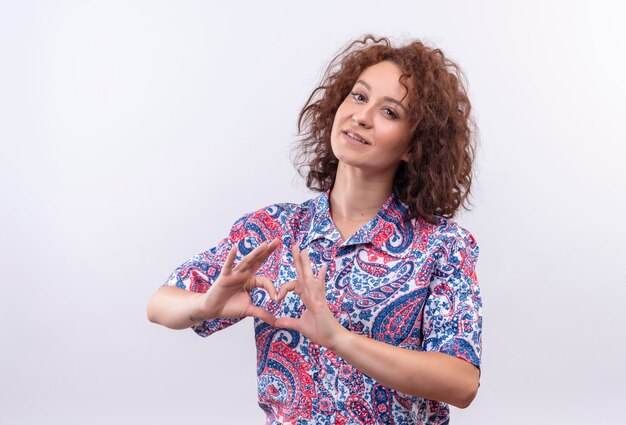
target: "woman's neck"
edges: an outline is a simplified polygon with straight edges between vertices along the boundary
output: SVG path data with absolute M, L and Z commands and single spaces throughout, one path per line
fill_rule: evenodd
M 366 178 L 360 170 L 349 167 L 344 167 L 340 164 L 337 173 L 334 185 L 330 193 L 329 199 L 330 203 L 331 215 L 336 224 L 339 221 L 344 221 L 361 224 L 361 226 L 370 221 L 380 210 L 383 205 L 390 195 L 393 187 L 393 180 L 388 178 Z

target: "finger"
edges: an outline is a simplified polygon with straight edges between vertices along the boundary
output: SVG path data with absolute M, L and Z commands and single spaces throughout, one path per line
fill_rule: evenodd
M 315 279 L 315 276 L 312 270 L 312 268 L 310 258 L 308 254 L 308 250 L 305 248 L 301 253 L 303 270 L 304 268 L 305 277 L 311 279 Z
M 246 271 L 251 268 L 257 257 L 263 253 L 267 248 L 267 243 L 263 242 L 253 250 L 242 258 L 242 260 L 237 264 L 236 269 L 241 272 Z
M 321 268 L 318 274 L 318 281 L 319 281 L 325 285 L 326 280 L 326 276 L 328 268 L 328 264 L 324 264 Z
M 301 262 L 300 256 L 300 252 L 295 243 L 292 247 L 292 254 L 294 266 L 295 267 L 297 276 L 302 277 L 303 277 Z
M 281 239 L 277 237 L 276 237 L 269 243 L 268 248 L 273 252 L 281 243 Z
M 277 301 L 277 295 L 276 288 L 272 280 L 264 276 L 255 276 L 255 280 L 254 282 L 256 287 L 264 289 L 268 293 L 272 300 Z
M 256 317 L 273 326 L 274 326 L 276 319 L 272 314 L 262 308 L 255 306 L 249 306 L 246 312 L 246 316 Z
M 277 300 L 278 302 L 284 299 L 288 292 L 294 291 L 296 286 L 297 280 L 292 281 L 282 285 L 279 289 L 278 296 Z
M 265 250 L 254 258 L 251 263 L 250 266 L 251 269 L 258 270 L 263 263 L 268 259 L 280 244 L 280 239 L 276 238 L 269 242 L 270 243 L 265 242 L 267 245 Z
M 301 323 L 300 319 L 298 319 L 287 317 L 280 317 L 282 318 L 277 318 L 274 323 L 274 327 L 281 328 L 285 328 L 292 329 L 297 331 L 301 331 Z
M 234 261 L 236 257 L 237 253 L 237 246 L 235 243 L 231 249 L 228 254 L 223 266 L 222 270 L 222 274 L 229 274 L 230 272 L 233 268 Z

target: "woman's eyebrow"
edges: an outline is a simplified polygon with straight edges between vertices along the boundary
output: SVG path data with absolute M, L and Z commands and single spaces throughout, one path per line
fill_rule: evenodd
M 406 109 L 403 104 L 399 101 L 393 98 L 384 95 L 383 99 L 390 102 L 397 104 L 400 107 L 406 111 Z M 363 85 L 369 90 L 371 90 L 371 86 L 363 80 L 360 79 L 355 82 Z

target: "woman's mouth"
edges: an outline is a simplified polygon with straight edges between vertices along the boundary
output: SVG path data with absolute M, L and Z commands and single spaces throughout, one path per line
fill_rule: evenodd
M 346 130 L 342 132 L 353 140 L 362 144 L 369 145 L 370 143 L 365 140 L 357 134 L 354 133 L 348 130 Z

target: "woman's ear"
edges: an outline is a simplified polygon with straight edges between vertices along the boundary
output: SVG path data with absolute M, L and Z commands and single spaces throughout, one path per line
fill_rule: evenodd
M 408 145 L 405 152 L 404 153 L 401 157 L 400 159 L 405 162 L 409 164 L 412 154 L 412 149 L 415 145 L 414 144 L 415 142 L 413 137 L 417 124 L 414 124 L 410 133 L 410 137 Z
M 411 153 L 410 155 L 410 150 L 408 147 L 405 153 L 404 153 L 400 159 L 403 161 L 408 163 L 410 159 Z

